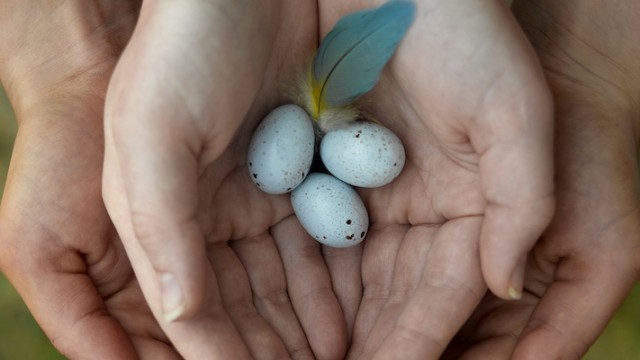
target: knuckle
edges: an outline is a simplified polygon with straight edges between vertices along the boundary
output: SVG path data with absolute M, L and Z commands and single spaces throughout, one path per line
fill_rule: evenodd
M 267 289 L 257 292 L 256 293 L 257 301 L 267 306 L 280 307 L 285 306 L 289 306 L 290 302 L 289 294 L 285 288 L 278 287 L 271 289 Z
M 158 220 L 158 218 L 150 214 L 138 211 L 131 211 L 131 217 L 132 229 L 137 240 L 144 246 L 148 244 L 154 240 L 158 235 L 162 233 L 161 224 Z

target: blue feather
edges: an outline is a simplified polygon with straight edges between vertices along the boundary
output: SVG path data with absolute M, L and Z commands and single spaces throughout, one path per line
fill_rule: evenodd
M 313 62 L 312 74 L 315 85 L 321 87 L 318 102 L 332 106 L 342 106 L 351 103 L 374 87 L 378 81 L 385 65 L 390 59 L 401 40 L 413 21 L 415 14 L 415 6 L 413 2 L 404 0 L 396 0 L 388 2 L 377 8 L 358 12 L 343 17 L 327 35 L 322 42 Z

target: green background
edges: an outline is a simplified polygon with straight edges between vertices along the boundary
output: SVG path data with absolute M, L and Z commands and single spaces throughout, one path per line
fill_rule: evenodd
M 33 319 L 22 301 L 8 281 L 0 273 L 0 360 L 27 359 L 58 359 L 62 358 L 53 348 L 48 340 Z M 589 360 L 604 360 L 608 359 L 623 360 L 634 360 L 640 358 L 640 286 L 636 286 L 602 336 L 592 348 L 585 358 Z M 15 120 L 9 103 L 0 87 L 0 196 L 3 188 L 9 164 L 11 152 L 16 130 Z

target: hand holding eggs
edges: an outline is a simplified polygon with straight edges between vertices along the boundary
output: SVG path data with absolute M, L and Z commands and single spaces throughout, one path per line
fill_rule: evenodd
M 307 232 L 317 240 L 329 246 L 340 247 L 352 246 L 363 240 L 369 224 L 366 208 L 355 190 L 349 185 L 372 188 L 386 185 L 399 175 L 405 163 L 405 153 L 401 142 L 392 132 L 379 124 L 356 121 L 360 112 L 353 104 L 376 85 L 386 64 L 390 59 L 414 20 L 416 7 L 412 1 L 388 1 L 376 8 L 363 10 L 342 17 L 324 38 L 306 71 L 300 78 L 293 97 L 303 108 L 293 105 L 281 106 L 268 115 L 256 130 L 251 141 L 248 157 L 249 174 L 257 187 L 270 194 L 281 194 L 292 191 L 292 204 L 296 215 Z M 308 174 L 315 154 L 314 127 L 324 136 L 320 145 L 320 157 L 330 174 Z

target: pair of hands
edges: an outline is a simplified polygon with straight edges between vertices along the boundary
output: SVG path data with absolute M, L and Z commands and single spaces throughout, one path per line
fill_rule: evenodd
M 341 250 L 322 248 L 306 236 L 292 216 L 287 197 L 264 196 L 251 186 L 243 166 L 249 134 L 264 113 L 284 99 L 281 85 L 310 57 L 317 44 L 318 26 L 324 34 L 343 13 L 373 4 L 366 2 L 235 2 L 221 5 L 198 1 L 146 1 L 138 18 L 138 2 L 68 1 L 56 9 L 38 8 L 35 1 L 6 1 L 12 17 L 2 19 L 5 46 L 0 72 L 21 124 L 0 216 L 2 243 L 0 263 L 54 344 L 69 357 L 135 358 L 144 357 L 244 358 L 248 357 L 341 358 L 348 349 L 353 358 L 422 358 L 510 354 L 517 342 L 516 356 L 568 357 L 581 352 L 593 341 L 636 279 L 638 237 L 636 139 L 633 99 L 639 93 L 621 73 L 639 74 L 623 51 L 612 59 L 591 56 L 609 45 L 603 35 L 566 15 L 577 10 L 594 11 L 604 28 L 628 40 L 623 14 L 608 14 L 614 6 L 523 2 L 515 6 L 545 66 L 556 98 L 555 149 L 558 210 L 551 226 L 531 253 L 523 283 L 524 257 L 552 216 L 552 108 L 536 60 L 508 9 L 498 2 L 418 2 L 419 15 L 372 99 L 370 109 L 406 143 L 408 160 L 405 171 L 391 186 L 362 193 L 372 217 L 372 229 L 363 247 Z M 506 302 L 485 293 L 484 278 L 493 292 L 505 298 L 525 288 L 523 301 Z M 103 196 L 122 241 L 111 224 L 101 198 L 102 156 L 105 148 Z M 113 71 L 103 123 L 104 97 Z M 584 33 L 590 47 L 575 40 Z M 537 34 L 554 30 L 549 41 Z M 165 322 L 163 318 L 181 316 L 181 321 Z M 616 91 L 601 91 L 603 82 Z M 471 315 L 453 343 L 449 342 Z
M 437 355 L 477 305 L 486 290 L 480 275 L 481 257 L 484 275 L 497 294 L 507 297 L 522 290 L 524 258 L 516 272 L 517 262 L 531 247 L 552 216 L 551 112 L 542 74 L 535 71 L 535 61 L 503 4 L 491 1 L 471 7 L 452 4 L 431 10 L 429 1 L 420 3 L 418 18 L 398 53 L 396 63 L 382 82 L 370 112 L 385 120 L 407 146 L 408 160 L 403 173 L 391 186 L 362 193 L 370 212 L 372 227 L 365 246 L 344 250 L 323 249 L 308 238 L 293 219 L 287 196 L 269 197 L 257 190 L 248 179 L 245 162 L 248 138 L 263 114 L 283 100 L 281 85 L 310 59 L 318 37 L 317 28 L 326 33 L 339 17 L 361 5 L 327 1 L 305 6 L 287 1 L 279 3 L 226 4 L 216 8 L 202 3 L 177 6 L 160 2 L 144 4 L 138 26 L 113 75 L 106 104 L 105 202 L 129 255 L 142 288 L 156 317 L 183 321 L 162 324 L 163 330 L 185 356 L 205 356 L 191 351 L 238 351 L 244 342 L 253 357 L 278 357 L 303 350 L 320 358 L 342 358 L 349 342 L 351 354 L 370 358 L 403 349 Z M 479 57 L 471 55 L 476 49 L 454 47 L 443 56 L 424 57 L 429 51 L 457 41 L 453 38 L 423 36 L 445 28 L 465 33 L 470 44 L 488 37 L 501 39 L 498 46 L 488 46 Z M 437 23 L 486 10 L 504 26 L 494 27 L 485 17 L 458 25 Z M 512 60 L 523 65 L 509 74 L 515 78 L 495 83 L 499 74 Z M 488 76 L 460 77 L 460 69 L 476 69 L 488 66 Z M 460 106 L 458 94 L 471 88 L 479 89 Z M 491 92 L 512 94 L 508 106 Z M 219 336 L 209 336 L 205 330 L 215 325 Z M 495 52 L 503 54 L 498 62 L 487 62 Z M 229 359 L 247 354 L 214 353 Z M 520 111 L 513 127 L 513 107 Z M 523 83 L 530 86 L 525 93 L 518 88 Z M 213 338 L 222 341 L 209 348 Z

